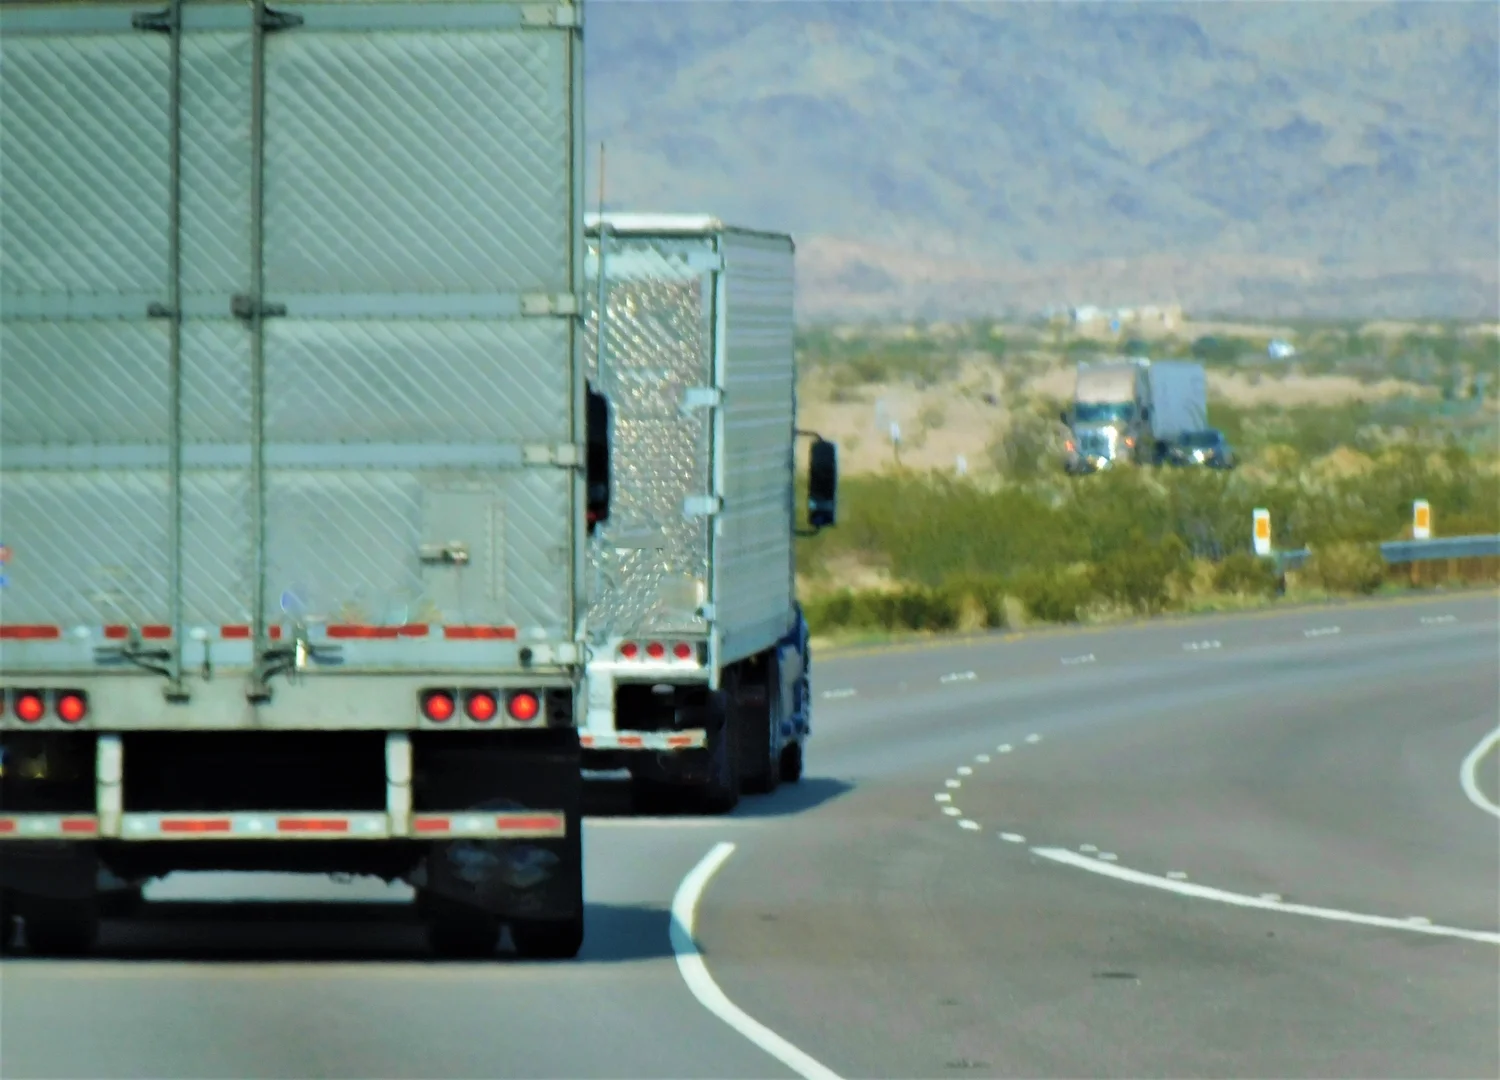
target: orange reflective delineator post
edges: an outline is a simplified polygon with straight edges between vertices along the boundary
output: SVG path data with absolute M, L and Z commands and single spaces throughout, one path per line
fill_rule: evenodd
M 1413 538 L 1419 540 L 1426 540 L 1431 539 L 1431 510 L 1428 501 L 1419 499 L 1413 502 Z
M 1253 512 L 1253 551 L 1258 556 L 1268 556 L 1272 554 L 1272 539 L 1270 514 L 1268 509 L 1256 508 Z

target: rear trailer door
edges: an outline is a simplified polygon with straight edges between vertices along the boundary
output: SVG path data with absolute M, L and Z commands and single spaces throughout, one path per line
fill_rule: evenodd
M 582 377 L 575 337 L 583 246 L 575 170 L 581 136 L 579 34 L 573 7 L 502 2 L 292 3 L 284 7 L 194 1 L 153 11 L 136 4 L 6 5 L 0 78 L 3 327 L 0 345 L 0 539 L 12 555 L 2 594 L 8 666 L 79 662 L 78 650 L 38 651 L 40 628 L 155 644 L 163 674 L 175 678 L 204 662 L 266 673 L 292 636 L 305 637 L 347 670 L 514 664 L 523 638 L 538 665 L 571 663 L 581 510 Z
M 610 398 L 613 411 L 613 490 L 610 519 L 600 526 L 591 542 L 593 584 L 588 626 L 601 639 L 706 634 L 711 600 L 710 543 L 717 502 L 713 468 L 715 405 L 719 398 L 714 368 L 715 296 L 720 260 L 714 235 L 648 234 L 610 231 L 605 243 L 606 298 L 602 366 L 598 362 L 598 233 L 589 240 L 587 295 L 590 375 Z

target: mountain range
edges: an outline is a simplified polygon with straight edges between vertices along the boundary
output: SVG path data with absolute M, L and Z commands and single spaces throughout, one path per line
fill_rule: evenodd
M 589 190 L 596 191 L 599 142 L 607 146 L 606 204 L 613 209 L 708 212 L 736 224 L 787 231 L 798 239 L 799 312 L 806 318 L 1020 315 L 1059 305 L 1180 303 L 1191 313 L 1305 317 L 1500 317 L 1500 6 L 1491 0 L 1390 3 L 1278 2 L 885 2 L 587 0 L 585 39 Z

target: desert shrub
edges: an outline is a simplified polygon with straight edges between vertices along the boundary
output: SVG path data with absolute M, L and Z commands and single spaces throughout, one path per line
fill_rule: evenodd
M 836 630 L 941 631 L 956 629 L 959 623 L 959 606 L 954 597 L 941 590 L 918 586 L 907 586 L 891 591 L 864 590 L 860 591 L 846 590 L 812 599 L 804 604 L 804 612 L 810 628 L 816 633 Z
M 1341 541 L 1324 544 L 1313 548 L 1305 571 L 1308 577 L 1327 591 L 1333 593 L 1369 594 L 1375 592 L 1384 580 L 1385 566 L 1377 546 L 1361 543 Z
M 1087 578 L 1057 567 L 1023 573 L 1013 581 L 1011 590 L 1022 605 L 1027 615 L 1034 620 L 1056 623 L 1069 623 L 1078 622 L 1084 609 L 1093 598 L 1093 591 Z
M 1090 570 L 1090 581 L 1097 593 L 1111 602 L 1144 614 L 1155 614 L 1165 607 L 1171 591 L 1170 579 L 1184 568 L 1188 555 L 1186 546 L 1178 537 L 1167 537 L 1153 543 L 1138 538 L 1092 566 Z
M 1002 578 L 979 575 L 961 575 L 949 581 L 942 588 L 957 615 L 959 628 L 964 630 L 999 629 L 1006 625 L 1005 601 L 1008 592 Z
M 1236 552 L 1224 558 L 1214 569 L 1213 582 L 1215 590 L 1222 593 L 1246 596 L 1273 596 L 1278 593 L 1280 576 L 1273 560 L 1257 556 L 1249 552 Z

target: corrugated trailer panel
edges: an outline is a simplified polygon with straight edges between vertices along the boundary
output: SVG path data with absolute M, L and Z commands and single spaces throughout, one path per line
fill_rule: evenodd
M 794 497 L 793 484 L 795 365 L 794 338 L 794 251 L 790 239 L 728 229 L 721 238 L 724 261 L 719 322 L 722 388 L 720 481 L 725 503 L 716 527 L 714 578 L 715 611 L 721 637 L 721 662 L 729 663 L 771 647 L 792 625 Z

